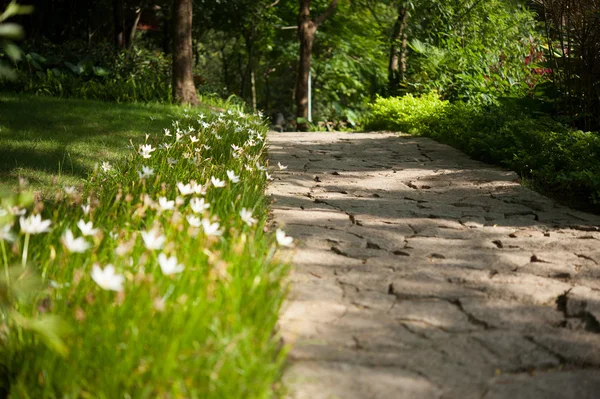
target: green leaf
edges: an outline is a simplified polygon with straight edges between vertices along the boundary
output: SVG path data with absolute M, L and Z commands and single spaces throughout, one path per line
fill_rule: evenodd
M 21 58 L 22 53 L 19 47 L 16 45 L 12 43 L 6 43 L 3 49 L 6 54 L 11 60 L 16 61 L 20 60 Z
M 84 67 L 80 64 L 75 65 L 69 62 L 64 62 L 64 65 L 68 67 L 72 72 L 78 75 L 81 75 L 84 71 Z
M 15 23 L 4 23 L 0 25 L 0 38 L 5 38 L 10 39 L 17 40 L 22 38 L 24 34 L 23 28 L 19 25 Z
M 15 15 L 21 15 L 33 13 L 34 7 L 30 5 L 19 5 L 13 0 L 7 7 L 5 11 L 0 15 L 0 22 L 1 22 Z
M 63 357 L 68 354 L 68 348 L 60 336 L 66 335 L 69 331 L 68 325 L 59 317 L 55 315 L 42 315 L 35 318 L 27 318 L 15 310 L 14 310 L 9 313 L 11 318 L 22 328 L 36 333 L 47 346 Z
M 107 76 L 109 75 L 109 71 L 99 66 L 94 66 L 93 69 L 93 73 L 97 76 L 102 77 Z
M 16 72 L 9 66 L 5 63 L 1 61 L 0 62 L 0 78 L 3 78 L 9 80 L 16 80 L 17 76 Z

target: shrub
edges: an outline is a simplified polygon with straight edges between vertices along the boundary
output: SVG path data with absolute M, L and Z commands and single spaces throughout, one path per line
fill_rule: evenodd
M 69 97 L 121 102 L 146 102 L 150 101 L 167 102 L 171 101 L 171 79 L 170 60 L 161 53 L 140 49 L 134 49 L 116 53 L 109 48 L 100 47 L 90 52 L 69 45 L 62 49 L 46 43 L 45 51 L 51 55 L 43 56 L 34 51 L 29 51 L 17 65 L 17 80 L 10 82 L 0 80 L 0 87 L 16 92 L 46 95 L 65 98 Z
M 537 114 L 526 108 L 509 103 L 502 105 L 485 106 L 460 102 L 452 103 L 441 101 L 436 94 L 430 94 L 420 97 L 407 96 L 387 99 L 378 98 L 373 106 L 368 125 L 372 129 L 396 130 L 431 137 L 439 141 L 456 147 L 475 158 L 486 162 L 498 164 L 514 170 L 524 177 L 532 179 L 534 183 L 543 189 L 573 196 L 581 196 L 596 204 L 600 203 L 600 134 L 575 130 L 543 114 Z
M 441 100 L 438 94 L 433 92 L 415 98 L 411 93 L 401 97 L 393 97 L 385 98 L 377 96 L 375 103 L 371 107 L 370 114 L 367 118 L 366 124 L 366 128 L 375 130 L 418 131 L 422 128 L 426 121 L 438 112 L 442 112 L 449 102 Z

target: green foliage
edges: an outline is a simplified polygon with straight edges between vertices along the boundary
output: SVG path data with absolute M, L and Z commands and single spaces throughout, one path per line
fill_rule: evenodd
M 44 56 L 34 51 L 29 51 L 17 65 L 16 80 L 11 82 L 0 80 L 0 88 L 13 91 L 66 98 L 76 98 L 123 102 L 146 102 L 150 101 L 169 102 L 171 97 L 170 59 L 158 52 L 140 49 L 136 49 L 115 53 L 108 47 L 101 47 L 91 52 L 86 52 L 84 47 L 75 43 L 68 43 L 60 47 L 45 42 L 43 47 L 48 55 Z
M 265 398 L 276 396 L 285 354 L 275 330 L 279 310 L 284 296 L 287 267 L 279 261 L 273 236 L 264 232 L 267 215 L 264 190 L 267 179 L 263 170 L 266 126 L 259 118 L 232 110 L 216 114 L 207 109 L 156 106 L 154 116 L 161 121 L 173 114 L 178 120 L 153 130 L 146 120 L 147 114 L 141 105 L 103 105 L 114 112 L 87 115 L 85 140 L 93 141 L 96 135 L 102 135 L 111 118 L 130 116 L 124 123 L 136 124 L 136 112 L 146 129 L 129 137 L 118 136 L 121 149 L 129 142 L 127 153 L 105 155 L 102 167 L 96 167 L 82 184 L 71 187 L 64 186 L 49 200 L 25 206 L 26 216 L 37 214 L 50 222 L 50 231 L 41 234 L 27 233 L 12 207 L 8 210 L 2 202 L 0 214 L 10 216 L 0 220 L 0 244 L 4 245 L 7 233 L 11 235 L 11 249 L 0 262 L 1 270 L 23 260 L 40 277 L 29 301 L 11 301 L 8 307 L 0 297 L 0 394 L 13 398 L 141 398 L 175 397 L 198 398 Z M 29 115 L 40 128 L 36 138 L 30 133 L 26 139 L 44 141 L 46 136 L 63 135 L 62 117 L 68 126 L 72 115 L 61 115 L 63 101 L 33 97 L 32 102 L 45 102 L 45 115 Z M 96 265 L 105 270 L 110 264 L 122 279 L 119 288 L 106 288 L 91 274 Z M 160 249 L 148 249 L 141 233 L 155 229 L 166 239 Z M 69 248 L 65 233 L 67 228 L 89 245 L 81 254 Z M 193 216 L 219 223 L 222 235 L 210 235 L 206 228 L 193 225 Z M 168 274 L 160 260 L 161 252 L 183 266 L 177 273 Z M 194 180 L 203 186 L 193 195 L 187 195 L 177 185 Z M 204 210 L 191 205 L 191 197 L 203 197 L 211 206 Z M 79 221 L 91 222 L 98 231 L 84 237 Z M 249 223 L 241 218 L 242 208 L 252 211 L 256 223 Z M 226 181 L 225 188 L 210 183 L 213 176 Z M 12 313 L 9 321 L 6 309 L 17 309 L 24 318 Z M 170 208 L 162 206 L 160 198 L 173 201 Z M 237 184 L 226 171 L 232 171 L 241 179 Z M 0 280 L 0 296 L 9 291 Z M 12 286 L 10 293 L 25 291 L 21 287 Z M 63 323 L 70 327 L 65 335 Z M 232 152 L 233 144 L 241 149 Z M 171 129 L 166 135 L 162 127 Z
M 408 66 L 408 90 L 423 93 L 436 89 L 444 99 L 484 103 L 492 103 L 502 96 L 523 96 L 541 78 L 531 73 L 533 65 L 525 60 L 540 48 L 542 41 L 540 32 L 536 25 L 533 12 L 516 0 L 502 0 L 457 2 L 452 0 L 426 1 L 416 4 L 410 18 L 410 50 Z
M 575 130 L 529 108 L 522 102 L 491 106 L 481 106 L 461 102 L 453 103 L 442 102 L 435 93 L 417 98 L 409 95 L 401 98 L 387 99 L 378 99 L 374 105 L 368 126 L 372 128 L 398 130 L 431 137 L 441 142 L 457 147 L 477 159 L 501 165 L 514 170 L 523 176 L 529 178 L 542 189 L 561 193 L 566 196 L 586 198 L 593 203 L 600 204 L 600 134 Z
M 13 80 L 17 77 L 9 62 L 2 59 L 3 55 L 11 61 L 16 63 L 21 57 L 21 50 L 13 41 L 19 40 L 24 36 L 23 28 L 18 24 L 4 21 L 16 15 L 28 14 L 33 11 L 33 7 L 20 5 L 14 0 L 12 0 L 0 15 L 0 80 L 4 79 Z
M 431 92 L 418 97 L 416 97 L 411 94 L 401 97 L 395 97 L 383 98 L 378 96 L 374 103 L 370 109 L 370 113 L 366 120 L 366 129 L 377 130 L 385 130 L 415 132 L 422 130 L 431 116 L 443 111 L 449 105 L 449 101 L 441 100 L 439 95 L 435 92 Z
M 387 73 L 387 30 L 385 26 L 380 24 L 376 18 L 388 19 L 391 15 L 388 8 L 382 4 L 376 4 L 370 9 L 360 4 L 353 4 L 342 2 L 334 15 L 319 29 L 315 43 L 312 66 L 313 86 L 313 112 L 316 116 L 315 120 L 330 121 L 346 121 L 353 126 L 377 93 L 382 93 L 386 83 Z M 358 36 L 355 32 L 362 32 Z

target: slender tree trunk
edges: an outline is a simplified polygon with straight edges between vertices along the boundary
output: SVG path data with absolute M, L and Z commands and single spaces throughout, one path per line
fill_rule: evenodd
M 251 87 L 252 103 L 253 111 L 256 112 L 257 108 L 256 86 L 255 76 L 255 72 L 253 67 L 251 73 Z
M 314 23 L 310 19 L 309 15 L 305 14 L 301 14 L 301 18 L 299 26 L 300 51 L 300 55 L 296 89 L 296 94 L 297 116 L 298 120 L 297 125 L 299 131 L 306 131 L 308 127 L 307 121 L 308 115 L 308 83 L 312 57 L 312 49 L 314 42 L 314 36 L 317 29 Z
M 88 48 L 91 48 L 92 44 L 92 38 L 94 34 L 93 27 L 93 12 L 95 4 L 95 0 L 92 0 L 88 3 L 87 28 Z
M 135 13 L 135 17 L 130 33 L 128 47 L 131 49 L 133 46 L 137 29 L 141 16 L 141 12 L 142 12 L 141 8 L 136 8 Z
M 390 50 L 390 57 L 388 67 L 388 91 L 390 95 L 397 95 L 399 91 L 400 82 L 404 81 L 406 70 L 407 29 L 408 15 L 408 9 L 402 4 L 398 9 L 398 16 L 394 25 Z
M 125 46 L 125 29 L 123 11 L 123 0 L 113 0 L 113 7 L 114 29 L 114 35 L 115 47 L 118 49 L 123 49 Z
M 339 0 L 331 0 L 331 1 L 326 11 L 318 17 L 312 20 L 310 16 L 310 8 L 311 0 L 299 0 L 299 9 L 298 38 L 300 42 L 300 53 L 295 93 L 297 110 L 297 129 L 305 132 L 308 128 L 307 117 L 308 119 L 308 83 L 311 64 L 313 43 L 315 35 L 318 28 L 335 10 Z
M 197 95 L 193 79 L 192 19 L 192 0 L 174 0 L 173 21 L 174 30 L 173 35 L 173 99 L 176 103 L 183 104 L 197 105 L 199 101 Z

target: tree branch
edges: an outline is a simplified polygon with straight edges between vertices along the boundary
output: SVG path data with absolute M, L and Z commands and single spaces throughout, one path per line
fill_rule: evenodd
M 315 17 L 314 23 L 317 27 L 323 23 L 335 10 L 339 1 L 340 0 L 332 0 L 329 5 L 325 12 L 316 18 Z
M 277 5 L 281 0 L 275 0 L 275 1 L 266 7 L 266 9 L 269 9 Z

